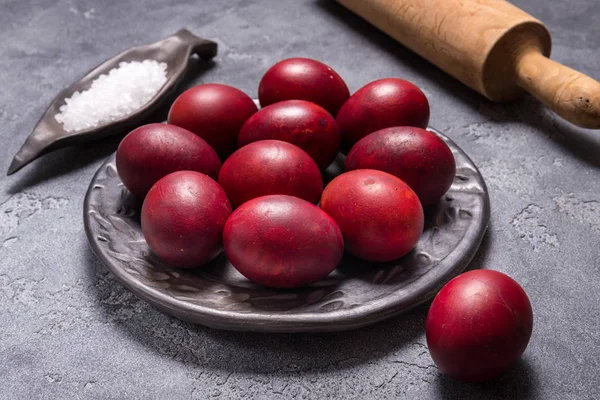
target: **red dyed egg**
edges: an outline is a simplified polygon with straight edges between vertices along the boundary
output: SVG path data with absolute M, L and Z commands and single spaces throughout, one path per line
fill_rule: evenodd
M 225 226 L 223 237 L 226 255 L 234 267 L 247 278 L 259 284 L 279 288 L 291 288 L 310 284 L 327 276 L 337 265 L 342 258 L 344 244 L 341 232 L 335 221 L 316 206 L 303 200 L 291 196 L 279 195 L 258 197 L 245 203 L 232 213 Z
M 424 214 L 417 196 L 405 183 L 395 176 L 381 171 L 364 169 L 343 173 L 330 182 L 323 192 L 320 204 L 321 208 L 336 221 L 342 231 L 347 252 L 363 259 L 382 262 L 397 259 L 408 253 L 417 243 L 423 230 L 424 222 Z
M 340 136 L 335 119 L 323 108 L 313 103 L 301 100 L 288 100 L 265 107 L 249 118 L 242 128 L 238 140 L 238 145 L 241 147 L 249 143 L 261 140 L 270 139 L 280 140 L 294 144 L 308 153 L 322 170 L 328 167 L 335 158 L 339 150 L 340 142 Z
M 316 60 L 305 58 L 291 58 L 279 62 L 270 68 L 261 79 L 258 90 L 259 100 L 262 107 L 281 101 L 294 99 L 309 101 L 318 104 L 334 116 L 338 113 L 339 109 L 349 96 L 349 90 L 342 78 L 330 67 Z
M 214 180 L 203 174 L 191 171 L 180 171 L 168 175 L 157 182 L 150 190 L 143 203 L 141 214 L 141 225 L 144 236 L 151 250 L 163 260 L 174 266 L 185 268 L 199 267 L 215 258 L 222 250 L 222 234 L 225 223 L 231 212 L 231 205 L 224 191 Z
M 116 153 L 116 163 L 119 176 L 124 184 L 136 197 L 143 199 L 152 186 L 161 178 L 172 172 L 183 170 L 190 170 L 200 172 L 208 175 L 212 178 L 216 179 L 221 166 L 219 158 L 215 152 L 204 140 L 185 129 L 173 125 L 156 123 L 142 126 L 129 133 L 120 143 Z
M 473 270 L 465 273 L 455 278 L 445 285 L 435 298 L 429 310 L 426 325 L 427 344 L 433 360 L 443 373 L 455 378 L 467 381 L 480 381 L 492 378 L 502 373 L 521 356 L 527 346 L 532 333 L 533 323 L 533 315 L 530 302 L 526 294 L 519 284 L 505 274 L 490 270 Z
M 377 131 L 366 136 L 353 146 L 346 160 L 346 170 L 365 169 L 375 169 L 387 172 L 399 178 L 409 185 L 417 195 L 424 206 L 436 204 L 441 197 L 445 194 L 452 184 L 456 170 L 455 161 L 450 149 L 441 138 L 429 131 L 420 128 L 410 127 L 392 127 Z
M 204 84 L 187 90 L 176 99 L 169 112 L 168 119 L 169 123 L 185 128 L 196 134 L 208 142 L 223 160 L 237 148 L 237 137 L 242 126 L 258 109 L 251 98 L 238 89 L 223 84 Z
M 274 140 L 265 140 L 248 144 L 235 152 L 226 160 L 221 169 L 218 182 L 224 189 L 235 208 L 248 200 L 258 197 L 273 194 L 284 194 L 301 198 L 315 204 L 319 200 L 323 187 L 322 179 L 319 168 L 308 154 L 298 147 L 286 142 Z
M 364 86 L 355 93 L 344 103 L 337 116 L 337 121 L 342 137 L 343 146 L 347 149 L 351 148 L 354 144 L 367 135 L 378 130 L 394 126 L 410 126 L 426 128 L 428 124 L 430 113 L 428 100 L 422 91 L 415 85 L 405 80 L 394 78 L 387 78 L 374 81 Z

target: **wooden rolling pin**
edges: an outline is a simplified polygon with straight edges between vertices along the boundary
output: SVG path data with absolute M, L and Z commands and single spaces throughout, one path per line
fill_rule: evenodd
M 549 59 L 551 44 L 550 34 L 543 23 L 511 4 L 501 0 L 336 0 L 341 4 L 362 17 L 401 43 L 491 100 L 502 102 L 515 100 L 526 91 L 533 95 L 563 118 L 582 128 L 600 129 L 600 83 L 585 75 Z

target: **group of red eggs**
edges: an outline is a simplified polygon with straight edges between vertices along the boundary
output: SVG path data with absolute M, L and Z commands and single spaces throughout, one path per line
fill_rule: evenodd
M 151 251 L 174 267 L 196 268 L 214 259 L 223 249 L 232 265 L 247 278 L 261 285 L 278 288 L 290 288 L 310 284 L 327 276 L 339 263 L 344 252 L 375 262 L 396 260 L 411 251 L 418 241 L 424 226 L 423 207 L 435 205 L 451 186 L 456 171 L 452 152 L 440 137 L 426 130 L 430 112 L 427 98 L 417 86 L 405 80 L 390 78 L 373 81 L 351 95 L 341 76 L 325 64 L 306 58 L 291 58 L 275 64 L 264 75 L 258 88 L 260 111 L 251 98 L 236 88 L 215 83 L 192 87 L 177 98 L 169 111 L 168 124 L 149 124 L 135 129 L 124 138 L 117 151 L 117 170 L 124 185 L 142 201 L 141 228 Z M 473 271 L 457 277 L 441 290 L 431 307 L 427 323 L 427 339 L 434 361 L 447 374 L 470 381 L 496 376 L 521 355 L 531 336 L 532 312 L 526 294 L 514 280 L 496 271 Z M 345 172 L 334 178 L 323 190 L 323 173 L 341 152 L 346 153 Z M 478 297 L 473 298 L 471 288 L 478 286 Z M 471 314 L 470 324 L 464 321 Z

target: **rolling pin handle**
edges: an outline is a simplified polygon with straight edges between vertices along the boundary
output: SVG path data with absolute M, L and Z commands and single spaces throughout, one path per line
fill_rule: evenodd
M 595 129 L 600 129 L 600 83 L 586 75 L 547 58 L 536 49 L 530 49 L 522 54 L 516 61 L 516 75 L 518 84 L 563 118 L 574 124 L 584 128 Z

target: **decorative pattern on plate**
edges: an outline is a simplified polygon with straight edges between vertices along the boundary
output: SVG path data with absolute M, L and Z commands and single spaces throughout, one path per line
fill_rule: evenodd
M 225 329 L 286 332 L 347 330 L 374 323 L 407 310 L 431 298 L 446 282 L 463 271 L 477 250 L 487 227 L 490 212 L 489 199 L 485 184 L 477 168 L 461 149 L 448 138 L 432 129 L 449 144 L 455 157 L 457 170 L 453 185 L 438 205 L 426 211 L 425 230 L 415 249 L 402 259 L 385 264 L 371 263 L 346 255 L 338 267 L 328 278 L 308 287 L 291 290 L 274 290 L 251 283 L 238 273 L 223 255 L 208 265 L 196 271 L 176 269 L 159 260 L 149 249 L 141 232 L 139 218 L 140 202 L 133 197 L 121 183 L 116 170 L 114 154 L 103 164 L 92 180 L 84 202 L 84 219 L 86 234 L 95 253 L 116 277 L 138 296 L 158 308 L 179 318 L 208 326 Z M 328 169 L 332 175 L 343 166 L 343 155 Z

